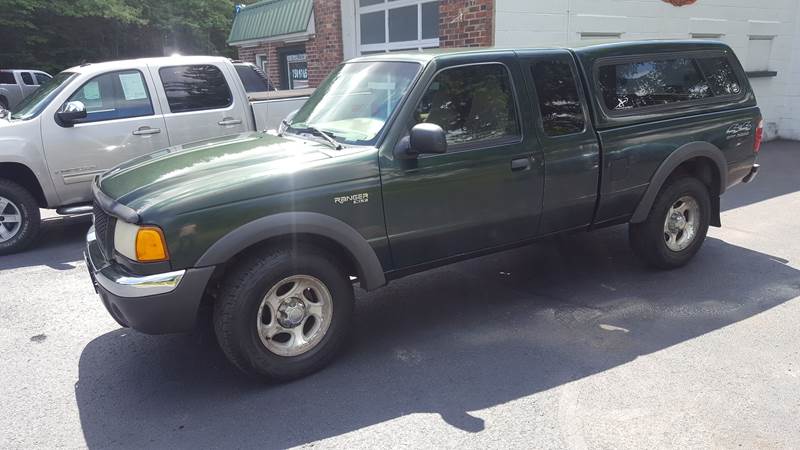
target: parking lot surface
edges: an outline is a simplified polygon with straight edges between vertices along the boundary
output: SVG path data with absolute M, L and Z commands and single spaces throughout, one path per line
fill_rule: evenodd
M 645 269 L 628 250 L 626 227 L 569 235 L 405 278 L 369 294 L 359 291 L 355 329 L 345 352 L 326 370 L 289 384 L 263 385 L 244 378 L 225 361 L 208 328 L 189 335 L 149 336 L 119 327 L 104 310 L 89 281 L 80 251 L 90 219 L 50 217 L 44 226 L 42 243 L 24 254 L 0 257 L 0 448 L 109 447 L 233 448 L 310 446 L 330 448 L 376 447 L 609 448 L 693 447 L 798 448 L 800 438 L 800 142 L 775 142 L 764 145 L 760 159 L 763 169 L 753 184 L 734 187 L 723 196 L 723 229 L 712 229 L 702 250 L 688 267 L 668 272 Z

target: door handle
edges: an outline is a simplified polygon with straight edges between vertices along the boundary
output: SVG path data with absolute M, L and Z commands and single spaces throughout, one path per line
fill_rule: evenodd
M 133 135 L 148 135 L 157 134 L 161 132 L 161 128 L 153 128 L 145 126 L 143 126 L 132 132 Z
M 519 171 L 528 169 L 530 166 L 530 159 L 526 157 L 527 158 L 521 158 L 515 159 L 511 161 L 511 170 L 514 171 Z
M 242 123 L 242 120 L 228 117 L 223 119 L 223 120 L 218 122 L 218 125 L 222 126 L 233 125 L 237 125 Z

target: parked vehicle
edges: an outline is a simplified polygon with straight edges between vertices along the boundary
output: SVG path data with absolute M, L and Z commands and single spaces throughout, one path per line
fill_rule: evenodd
M 36 70 L 0 70 L 0 109 L 10 110 L 18 104 L 26 97 L 36 90 L 39 86 L 44 84 L 50 80 L 52 76 L 45 72 Z
M 256 101 L 250 101 L 236 70 L 228 58 L 195 56 L 130 60 L 81 65 L 60 73 L 23 101 L 6 120 L 0 120 L 0 205 L 6 206 L 0 212 L 6 216 L 0 228 L 0 255 L 20 251 L 34 241 L 39 227 L 39 208 L 56 208 L 63 214 L 91 212 L 91 182 L 95 176 L 126 160 L 174 145 L 249 131 L 276 128 L 282 119 L 305 103 L 307 93 L 269 93 Z
M 296 114 L 281 135 L 245 132 L 234 138 L 176 147 L 132 160 L 102 175 L 94 185 L 95 225 L 87 237 L 87 265 L 104 304 L 119 324 L 148 333 L 181 332 L 193 328 L 201 306 L 212 307 L 216 337 L 230 361 L 248 374 L 271 379 L 290 379 L 308 374 L 331 361 L 352 324 L 354 278 L 364 290 L 375 290 L 393 279 L 455 261 L 526 244 L 547 235 L 628 223 L 632 249 L 648 264 L 669 270 L 686 264 L 701 247 L 709 226 L 720 226 L 720 195 L 733 185 L 754 179 L 762 133 L 760 110 L 741 65 L 730 48 L 722 43 L 670 41 L 609 44 L 576 49 L 480 50 L 438 54 L 380 54 L 356 59 L 339 66 Z

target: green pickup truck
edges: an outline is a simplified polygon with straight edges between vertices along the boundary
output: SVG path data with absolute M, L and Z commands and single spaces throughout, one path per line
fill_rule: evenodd
M 524 245 L 553 234 L 628 223 L 632 250 L 651 266 L 668 269 L 685 265 L 701 247 L 709 226 L 720 226 L 720 195 L 733 185 L 754 179 L 763 121 L 746 76 L 734 53 L 725 44 L 699 41 L 652 41 L 551 49 L 486 49 L 428 54 L 384 54 L 358 58 L 340 65 L 290 119 L 276 132 L 243 134 L 174 147 L 132 160 L 100 176 L 93 185 L 95 223 L 87 237 L 86 259 L 90 274 L 106 308 L 121 325 L 152 334 L 189 331 L 196 325 L 200 308 L 213 308 L 213 324 L 220 346 L 232 363 L 250 375 L 275 380 L 295 379 L 325 366 L 342 346 L 353 317 L 354 283 L 366 290 L 378 289 L 393 279 L 463 259 Z

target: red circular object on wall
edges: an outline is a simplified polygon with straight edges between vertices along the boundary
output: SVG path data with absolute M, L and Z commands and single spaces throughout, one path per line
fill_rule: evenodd
M 669 3 L 675 6 L 683 6 L 692 4 L 696 2 L 698 0 L 662 0 Z

